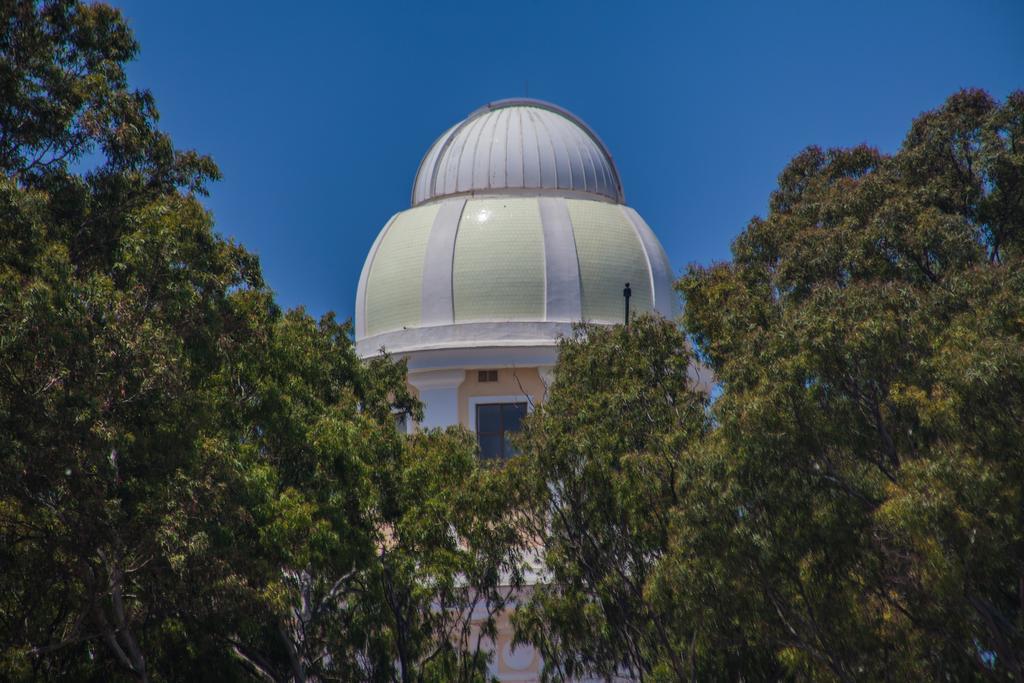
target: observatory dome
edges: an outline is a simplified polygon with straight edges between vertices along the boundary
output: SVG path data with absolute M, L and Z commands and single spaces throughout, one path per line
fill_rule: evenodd
M 551 347 L 578 322 L 621 323 L 624 315 L 623 287 L 630 282 L 632 312 L 656 311 L 669 318 L 677 311 L 670 264 L 657 238 L 637 212 L 625 205 L 621 182 L 610 153 L 594 132 L 574 115 L 554 105 L 534 100 L 505 100 L 482 107 L 452 127 L 433 143 L 419 166 L 413 186 L 411 208 L 392 216 L 371 246 L 360 277 L 356 305 L 356 343 L 361 356 L 375 355 L 383 348 L 392 353 L 476 348 Z

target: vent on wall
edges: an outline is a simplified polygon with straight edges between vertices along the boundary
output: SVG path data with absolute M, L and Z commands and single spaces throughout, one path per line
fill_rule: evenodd
M 478 370 L 478 382 L 498 382 L 498 374 L 497 370 Z

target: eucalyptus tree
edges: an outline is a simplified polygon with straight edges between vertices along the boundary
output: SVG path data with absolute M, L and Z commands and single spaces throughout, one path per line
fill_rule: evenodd
M 98 650 L 142 680 L 148 676 L 140 626 L 148 614 L 137 606 L 140 579 L 157 571 L 158 531 L 173 480 L 196 463 L 196 437 L 207 425 L 203 394 L 192 390 L 217 368 L 220 348 L 247 328 L 231 298 L 265 297 L 255 260 L 241 249 L 212 235 L 209 217 L 196 198 L 219 173 L 208 157 L 175 151 L 168 137 L 156 129 L 156 111 L 149 93 L 128 90 L 123 65 L 138 49 L 121 17 L 108 6 L 70 3 L 5 2 L 0 38 L 2 106 L 0 110 L 0 303 L 0 340 L 3 362 L 0 384 L 0 526 L 4 559 L 2 623 L 5 665 L 38 675 L 83 675 Z M 72 171 L 92 158 L 103 159 L 86 174 Z
M 678 285 L 686 300 L 685 324 L 722 387 L 708 450 L 713 495 L 681 512 L 678 546 L 711 549 L 709 558 L 684 557 L 660 577 L 662 588 L 700 585 L 707 576 L 741 595 L 745 607 L 730 616 L 744 623 L 745 639 L 771 648 L 794 676 L 827 680 L 1024 679 L 1024 255 L 1024 93 L 1016 92 L 1000 104 L 983 92 L 969 89 L 915 120 L 901 148 L 890 157 L 866 146 L 844 149 L 807 148 L 783 170 L 766 219 L 755 218 L 733 244 L 733 261 L 691 269 Z
M 178 149 L 160 128 L 153 96 L 130 88 L 123 68 L 139 48 L 120 13 L 98 2 L 4 0 L 0 39 L 0 548 L 0 676 L 6 679 L 270 680 L 478 680 L 485 676 L 487 656 L 470 635 L 493 629 L 492 619 L 476 623 L 475 604 L 492 616 L 508 600 L 498 583 L 516 577 L 500 497 L 464 433 L 424 434 L 409 441 L 395 431 L 395 415 L 419 415 L 419 405 L 407 392 L 404 366 L 385 357 L 365 363 L 355 355 L 349 324 L 278 309 L 253 254 L 218 235 L 200 199 L 220 173 L 210 158 Z
M 648 599 L 649 583 L 669 549 L 673 511 L 679 506 L 690 467 L 690 452 L 708 430 L 704 396 L 687 376 L 692 357 L 684 335 L 672 322 L 644 315 L 627 327 L 583 326 L 560 343 L 555 378 L 545 400 L 528 419 L 520 442 L 523 454 L 508 467 L 509 486 L 518 493 L 519 522 L 526 552 L 534 552 L 541 569 L 529 600 L 515 615 L 519 640 L 537 647 L 544 659 L 544 676 L 553 680 L 596 676 L 611 677 L 621 673 L 645 677 L 656 671 L 683 671 L 685 652 L 678 647 L 680 637 L 689 642 L 692 632 L 685 620 L 668 618 L 677 606 Z

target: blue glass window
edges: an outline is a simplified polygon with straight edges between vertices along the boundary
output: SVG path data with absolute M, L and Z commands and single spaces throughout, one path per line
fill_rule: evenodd
M 504 403 L 480 404 L 476 406 L 476 424 L 481 457 L 486 459 L 497 458 L 506 458 L 516 454 L 510 442 L 510 437 L 512 433 L 520 431 L 522 419 L 527 413 L 527 403 Z

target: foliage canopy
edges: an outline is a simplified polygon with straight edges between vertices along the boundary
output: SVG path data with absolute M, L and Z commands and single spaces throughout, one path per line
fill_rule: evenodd
M 730 485 L 720 515 L 743 511 L 726 538 L 741 558 L 728 569 L 743 576 L 755 642 L 771 643 L 786 668 L 818 679 L 1024 679 L 1024 449 L 1024 93 L 1016 92 L 1000 105 L 982 91 L 962 91 L 916 120 L 898 153 L 888 157 L 866 147 L 832 150 L 806 149 L 782 173 L 766 219 L 754 219 L 733 246 L 733 262 L 690 271 L 679 284 L 687 302 L 686 325 L 724 388 L 714 410 L 719 426 L 709 446 Z M 707 535 L 693 523 L 686 542 L 699 541 Z
M 420 414 L 406 387 L 404 367 L 385 358 L 365 364 L 355 356 L 349 325 L 278 310 L 253 255 L 214 233 L 211 217 L 196 198 L 219 173 L 207 157 L 178 150 L 159 128 L 152 95 L 129 89 L 122 66 L 138 49 L 120 14 L 102 3 L 5 1 L 0 38 L 0 359 L 0 666 L 5 678 L 107 680 L 248 679 L 478 680 L 487 662 L 475 635 L 493 628 L 493 619 L 469 626 L 476 606 L 492 616 L 506 601 L 517 576 L 491 475 L 477 465 L 474 444 L 459 430 L 401 438 L 394 427 L 395 416 Z

